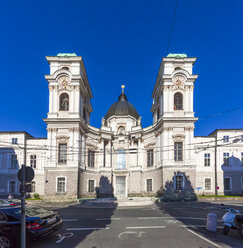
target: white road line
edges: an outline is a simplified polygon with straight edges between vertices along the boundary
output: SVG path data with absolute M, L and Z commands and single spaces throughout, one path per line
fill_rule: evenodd
M 223 248 L 222 247 L 215 243 L 206 238 L 191 230 L 187 228 L 185 228 L 186 230 L 190 232 L 204 240 L 213 245 L 219 248 Z
M 166 228 L 166 226 L 140 226 L 138 227 L 126 227 L 126 229 L 151 229 L 162 228 Z
M 95 228 L 66 228 L 67 231 L 82 231 L 97 230 L 104 229 L 109 230 L 109 227 L 103 228 L 97 227 L 93 227 Z
M 61 220 L 69 222 L 70 220 L 70 222 L 73 221 L 78 221 L 78 219 L 63 219 Z
M 98 221 L 102 221 L 113 220 L 120 220 L 120 218 L 97 218 L 94 220 Z
M 206 225 L 181 225 L 180 227 L 187 228 L 191 227 L 194 228 L 197 227 L 195 228 L 200 227 L 205 227 L 206 229 Z M 218 229 L 222 229 L 222 226 L 217 226 Z
M 138 217 L 138 219 L 142 219 L 146 220 L 149 219 L 147 220 L 152 219 L 195 219 L 202 220 L 206 220 L 206 218 L 202 218 L 190 217 Z

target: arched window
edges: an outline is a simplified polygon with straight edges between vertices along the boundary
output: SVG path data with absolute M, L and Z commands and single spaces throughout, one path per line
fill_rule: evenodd
M 121 149 L 120 148 L 117 152 L 117 169 L 125 169 L 126 161 L 126 155 L 125 150 Z
M 118 129 L 118 134 L 121 135 L 125 135 L 125 128 L 122 126 L 121 125 Z
M 183 96 L 182 94 L 178 92 L 178 94 L 177 92 L 174 96 L 174 110 L 183 110 Z
M 62 111 L 68 111 L 69 109 L 69 95 L 66 93 L 64 93 L 60 95 L 60 103 L 59 110 Z

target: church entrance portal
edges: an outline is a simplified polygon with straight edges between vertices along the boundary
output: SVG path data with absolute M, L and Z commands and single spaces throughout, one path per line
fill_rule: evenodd
M 123 176 L 119 176 L 117 177 L 116 178 L 116 197 L 121 198 L 127 197 L 126 196 L 126 186 L 125 177 Z

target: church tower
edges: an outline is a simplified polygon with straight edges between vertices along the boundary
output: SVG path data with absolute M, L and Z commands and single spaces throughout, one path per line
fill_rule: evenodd
M 194 178 L 196 164 L 194 158 L 192 142 L 194 137 L 194 123 L 198 119 L 194 117 L 193 104 L 193 95 L 194 83 L 198 76 L 193 74 L 193 65 L 197 58 L 186 57 L 188 56 L 184 54 L 170 54 L 162 60 L 153 92 L 153 104 L 151 110 L 153 113 L 153 125 L 155 125 L 157 130 L 157 135 L 156 146 L 159 150 L 156 154 L 158 160 L 163 168 L 163 172 L 164 182 L 172 179 L 175 172 L 184 170 L 184 173 L 191 174 L 191 177 Z
M 85 154 L 86 124 L 89 124 L 92 109 L 90 101 L 92 95 L 82 58 L 75 54 L 66 53 L 55 56 L 47 56 L 46 58 L 50 66 L 50 75 L 44 75 L 49 85 L 49 111 L 45 120 L 47 127 L 47 164 L 45 165 L 46 181 L 46 195 L 57 192 L 61 195 L 67 192 L 71 195 L 69 197 L 78 196 L 79 171 L 84 165 Z M 55 189 L 59 185 L 61 189 Z

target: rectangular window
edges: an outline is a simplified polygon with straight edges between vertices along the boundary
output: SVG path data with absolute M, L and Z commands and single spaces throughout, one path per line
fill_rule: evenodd
M 147 167 L 152 167 L 153 165 L 153 150 L 151 149 L 152 150 L 148 150 L 147 153 Z
M 243 177 L 241 177 L 241 188 L 243 191 Z
M 31 192 L 34 193 L 35 191 L 35 184 L 36 186 L 35 181 L 32 181 L 31 184 Z
M 210 166 L 210 153 L 205 153 L 204 156 L 204 166 Z
M 175 176 L 175 189 L 178 190 L 183 190 L 183 176 Z
M 66 163 L 67 161 L 67 144 L 59 144 L 59 162 L 62 163 Z
M 241 153 L 241 164 L 243 167 L 243 153 Z
M 15 193 L 16 183 L 15 181 L 10 181 L 9 184 L 9 193 Z
M 89 180 L 88 183 L 88 192 L 95 192 L 94 181 L 95 180 Z
M 17 155 L 15 154 L 11 154 L 11 169 L 16 169 L 17 167 Z
M 223 136 L 223 142 L 229 142 L 229 136 Z
M 231 178 L 227 177 L 225 178 L 224 179 L 224 190 L 227 191 L 231 191 Z
M 148 179 L 146 180 L 147 188 L 147 192 L 151 192 L 152 190 L 152 179 Z
M 183 153 L 182 146 L 182 142 L 175 142 L 174 145 L 174 160 L 177 161 L 183 161 Z
M 241 135 L 241 142 L 243 142 L 243 135 Z
M 205 190 L 211 190 L 211 178 L 205 178 Z
M 12 138 L 12 144 L 17 144 L 18 142 L 18 138 Z
M 229 153 L 223 153 L 223 165 L 225 166 L 229 166 Z
M 65 183 L 66 185 L 65 178 L 64 177 L 61 177 L 57 178 L 57 192 L 65 192 Z
M 125 169 L 126 165 L 126 154 L 125 150 L 121 149 L 117 151 L 117 169 Z
M 88 167 L 90 167 L 94 168 L 94 160 L 95 152 L 93 151 L 88 150 Z
M 30 155 L 30 165 L 32 168 L 36 168 L 36 155 Z

